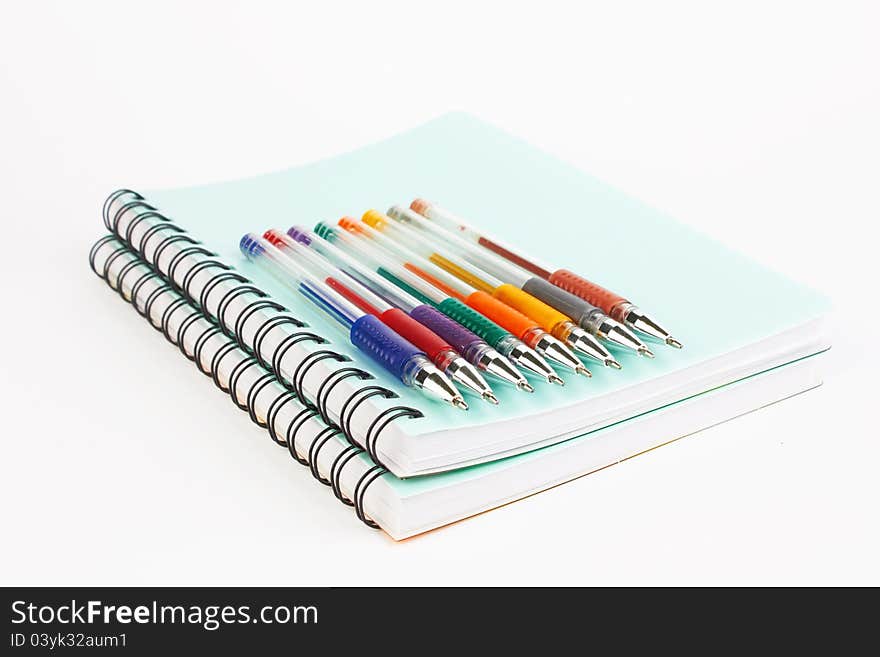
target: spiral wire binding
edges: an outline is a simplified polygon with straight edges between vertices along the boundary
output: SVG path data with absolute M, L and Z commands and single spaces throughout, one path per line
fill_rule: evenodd
M 187 297 L 192 303 L 196 303 L 194 298 L 189 290 L 189 286 L 194 278 L 199 272 L 212 267 L 220 268 L 228 271 L 231 268 L 218 260 L 207 259 L 198 263 L 189 269 L 184 277 L 181 287 L 183 295 Z M 169 275 L 173 272 L 170 269 Z
M 319 390 L 317 406 L 305 406 L 290 420 L 282 438 L 278 434 L 275 423 L 278 414 L 285 405 L 301 400 L 296 392 L 288 390 L 276 396 L 269 404 L 264 421 L 256 416 L 256 397 L 272 382 L 279 382 L 274 374 L 234 337 L 217 348 L 207 372 L 201 361 L 201 348 L 214 336 L 226 336 L 211 318 L 193 306 L 189 299 L 181 293 L 162 312 L 159 329 L 170 343 L 176 346 L 185 354 L 184 341 L 187 333 L 196 321 L 203 318 L 209 325 L 194 341 L 193 356 L 188 356 L 202 372 L 210 376 L 220 390 L 229 394 L 235 404 L 247 413 L 256 425 L 267 430 L 274 443 L 287 448 L 292 458 L 308 468 L 316 480 L 332 489 L 335 496 L 345 505 L 354 507 L 357 517 L 370 528 L 380 528 L 365 513 L 363 506 L 364 496 L 370 484 L 389 471 L 383 466 L 373 463 L 357 481 L 351 501 L 342 494 L 340 480 L 344 467 L 365 450 L 350 440 L 341 428 L 330 423 L 317 434 L 310 444 L 307 457 L 300 456 L 295 446 L 297 432 L 309 419 L 327 416 L 326 400 L 335 385 L 346 378 L 373 379 L 367 371 L 352 367 L 342 368 L 326 379 Z M 134 282 L 128 301 L 156 327 L 151 315 L 152 306 L 158 298 L 166 294 L 177 294 L 151 264 L 130 247 L 122 246 L 113 250 L 106 260 L 127 256 L 132 260 L 122 266 L 111 282 L 107 264 L 99 271 L 95 264 L 96 253 L 104 246 L 113 243 L 117 238 L 111 234 L 97 241 L 88 254 L 91 270 L 124 298 L 122 286 L 126 277 L 140 265 L 148 270 Z M 321 476 L 317 466 L 321 450 L 336 435 L 342 435 L 349 443 L 332 461 L 327 479 Z M 389 399 L 397 395 L 381 386 L 368 386 L 360 389 L 348 399 L 340 414 L 349 421 L 360 401 L 378 393 Z M 230 371 L 228 386 L 224 388 L 218 378 L 219 366 L 223 359 L 237 350 L 246 356 Z M 264 371 L 248 389 L 245 403 L 241 402 L 238 393 L 238 383 L 243 373 L 256 365 Z M 137 307 L 139 289 L 149 279 L 163 283 L 149 294 L 142 310 Z M 190 310 L 173 337 L 170 333 L 170 321 L 173 314 L 182 310 Z M 324 349 L 320 354 L 345 359 L 342 355 Z M 346 417 L 346 407 L 360 394 L 360 398 Z M 400 410 L 406 407 L 392 407 L 378 416 L 379 421 L 391 411 Z M 298 326 L 304 326 L 302 322 L 292 317 L 284 317 Z M 386 418 L 386 424 L 399 416 Z M 414 409 L 407 409 L 412 413 L 420 413 Z
M 210 294 L 222 281 L 233 281 L 239 283 L 225 292 L 217 307 L 216 320 L 205 311 L 205 317 L 216 325 L 223 334 L 235 340 L 242 349 L 256 358 L 258 363 L 265 367 L 260 349 L 264 338 L 273 329 L 287 322 L 303 329 L 305 324 L 297 319 L 282 305 L 268 299 L 268 295 L 231 267 L 215 259 L 216 254 L 206 249 L 134 190 L 120 189 L 111 194 L 105 202 L 102 210 L 104 225 L 131 248 L 133 228 L 149 217 L 164 222 L 150 227 L 140 237 L 136 251 L 143 258 L 150 240 L 166 231 L 172 231 L 157 244 L 147 265 L 165 279 L 166 288 L 147 301 L 144 314 L 149 318 L 149 311 L 155 301 L 168 291 L 178 291 L 204 311 Z M 271 369 L 281 384 L 293 391 L 305 406 L 318 409 L 321 416 L 328 424 L 333 424 L 326 406 L 332 386 L 322 400 L 319 394 L 314 403 L 305 396 L 303 386 L 308 370 L 322 360 L 332 359 L 341 362 L 349 361 L 349 357 L 327 349 L 313 352 L 297 365 L 289 384 L 281 374 L 280 367 L 282 358 L 294 344 L 306 340 L 325 345 L 327 340 L 310 331 L 298 331 L 287 336 L 275 349 Z M 270 308 L 282 314 L 271 318 L 258 328 L 251 345 L 244 344 L 241 328 L 254 311 Z M 351 419 L 361 402 L 371 397 L 361 397 L 358 404 L 349 404 L 363 389 L 354 392 L 340 410 L 350 407 L 349 417 L 341 413 L 338 426 L 347 440 L 356 445 L 351 430 Z M 225 320 L 226 311 L 236 297 L 251 293 L 259 298 L 238 314 L 232 331 Z M 167 275 L 162 273 L 159 267 L 161 253 L 169 244 L 185 241 L 193 245 L 177 253 L 169 263 Z M 376 427 L 376 421 L 393 413 L 395 417 L 423 418 L 423 412 L 411 407 L 398 406 L 383 410 L 371 426 Z M 184 251 L 189 255 L 201 254 L 210 258 L 198 262 L 187 271 L 181 284 L 176 283 L 175 273 L 179 265 L 185 258 Z M 196 274 L 212 267 L 220 269 L 203 285 L 197 302 L 189 289 Z M 379 434 L 390 421 L 382 423 L 373 436 L 369 430 L 364 446 L 379 464 L 377 445 Z M 119 222 L 124 215 L 131 212 L 136 213 L 128 222 L 124 238 L 119 232 Z M 193 354 L 204 374 L 212 375 L 201 366 L 200 353 L 205 341 L 217 333 L 211 333 Z M 110 210 L 114 202 L 126 195 L 133 197 L 124 203 L 110 217 Z M 383 388 L 387 392 L 386 399 L 398 397 L 393 391 Z M 364 376 L 357 377 L 362 380 L 373 379 L 371 374 L 364 372 Z
M 372 376 L 367 372 L 359 368 L 353 367 L 345 367 L 337 370 L 324 380 L 318 390 L 316 396 L 317 402 L 316 407 L 323 421 L 328 424 L 333 424 L 330 419 L 327 407 L 329 396 L 335 386 L 347 378 L 356 378 L 362 381 L 372 379 Z
M 178 286 L 173 275 L 185 255 L 179 252 L 168 265 L 171 289 L 182 289 L 185 295 L 192 299 L 189 286 L 196 272 L 195 267 L 203 269 L 213 265 L 225 270 L 212 278 L 203 288 L 198 303 L 203 308 L 212 290 L 223 280 L 236 280 L 242 284 L 227 291 L 219 303 L 217 312 L 219 329 L 226 335 L 235 338 L 244 350 L 254 354 L 263 365 L 259 347 L 268 331 L 266 325 L 282 317 L 273 317 L 258 329 L 253 346 L 249 347 L 242 342 L 240 328 L 245 323 L 251 312 L 264 307 L 273 307 L 279 312 L 286 310 L 279 304 L 259 299 L 239 314 L 232 332 L 227 329 L 225 321 L 225 312 L 232 300 L 243 294 L 250 292 L 259 297 L 267 296 L 247 279 L 217 260 L 208 260 L 197 263 L 187 274 L 182 285 Z M 138 249 L 142 252 L 151 237 L 161 231 L 155 230 L 166 225 L 176 234 L 166 237 L 154 250 L 150 265 L 157 271 L 161 250 L 171 243 L 185 240 L 195 246 L 186 248 L 187 255 L 197 253 L 213 256 L 217 255 L 200 247 L 179 228 L 137 194 L 133 192 L 138 198 L 125 204 L 118 209 L 111 222 L 109 215 L 109 208 L 115 198 L 127 192 L 120 190 L 109 197 L 105 207 L 105 224 L 118 233 L 118 223 L 123 214 L 134 208 L 142 209 L 130 222 L 125 236 L 130 240 L 132 227 L 147 217 L 154 217 L 168 223 L 154 225 L 141 236 Z M 378 461 L 376 443 L 383 428 L 398 417 L 421 417 L 423 413 L 410 407 L 397 406 L 386 410 L 373 421 L 365 442 L 369 453 Z M 341 361 L 350 359 L 325 349 L 324 352 L 310 354 L 308 364 L 304 361 L 299 364 L 292 377 L 293 389 L 303 403 L 312 406 L 303 393 L 302 386 L 307 371 L 314 364 L 326 358 L 334 358 Z M 348 416 L 344 416 L 344 410 L 360 390 L 343 404 L 343 414 L 340 415 L 343 433 L 349 441 L 353 443 L 350 422 L 356 408 L 369 397 L 361 397 Z M 322 402 L 319 395 L 318 406 L 322 419 L 330 423 L 326 405 L 332 386 Z M 148 301 L 144 314 L 149 315 L 151 304 L 169 289 L 163 289 Z M 278 379 L 283 381 L 279 370 L 280 358 L 273 358 L 272 369 Z M 394 414 L 373 433 L 378 421 L 390 414 Z M 289 321 L 300 327 L 304 325 L 290 316 Z M 283 356 L 280 344 L 273 356 Z M 302 337 L 307 339 L 316 335 L 312 333 L 304 333 Z M 291 341 L 284 345 L 286 352 L 295 342 Z M 386 398 L 396 397 L 392 390 L 387 392 Z M 373 377 L 366 372 L 362 379 Z M 293 333 L 287 339 L 300 337 Z M 200 362 L 199 349 L 195 356 Z M 241 406 L 234 395 L 235 402 Z
M 342 451 L 337 456 L 331 465 L 330 474 L 330 486 L 336 497 L 344 504 L 352 507 L 354 503 L 343 495 L 340 485 L 340 478 L 342 470 L 347 463 L 357 455 L 363 453 L 364 450 L 354 445 L 349 445 Z
M 315 350 L 298 363 L 288 381 L 281 373 L 281 363 L 286 353 L 296 344 L 306 341 L 324 345 L 329 341 L 311 330 L 299 330 L 287 335 L 273 350 L 270 363 L 265 362 L 261 349 L 264 339 L 274 329 L 285 325 L 306 329 L 307 325 L 278 303 L 189 235 L 134 190 L 120 189 L 108 196 L 102 208 L 103 223 L 113 234 L 102 238 L 90 249 L 89 260 L 92 270 L 125 299 L 122 281 L 141 264 L 148 269 L 132 284 L 129 302 L 158 330 L 222 390 L 259 426 L 267 429 L 273 442 L 286 447 L 294 460 L 309 467 L 312 475 L 322 483 L 331 487 L 338 500 L 354 508 L 359 519 L 370 527 L 379 527 L 363 513 L 363 499 L 370 485 L 389 470 L 378 459 L 377 443 L 385 427 L 400 417 L 419 418 L 424 414 L 416 408 L 399 405 L 385 409 L 376 416 L 369 426 L 362 447 L 353 437 L 351 423 L 358 408 L 370 398 L 393 399 L 399 397 L 394 391 L 378 384 L 359 387 L 341 404 L 338 424 L 331 421 L 328 405 L 331 393 L 342 380 L 355 378 L 365 382 L 376 378 L 367 371 L 356 367 L 343 367 L 335 371 L 321 383 L 314 402 L 306 398 L 303 388 L 308 371 L 317 363 L 326 360 L 349 363 L 349 357 L 329 349 Z M 344 497 L 340 484 L 342 470 L 353 458 L 366 452 L 375 463 L 357 481 L 351 500 Z M 318 416 L 329 426 L 310 443 L 308 459 L 299 454 L 295 445 L 296 432 L 307 420 Z M 349 444 L 332 462 L 328 480 L 319 475 L 316 462 L 321 450 L 334 435 L 342 435 Z M 263 420 L 256 416 L 254 405 L 257 395 L 274 380 L 288 390 L 273 399 Z M 230 374 L 227 389 L 223 388 L 217 374 L 221 360 L 237 348 L 249 356 L 237 364 Z M 244 342 L 242 329 L 253 313 L 270 308 L 279 314 L 264 321 L 256 330 L 250 345 Z M 289 422 L 283 438 L 279 436 L 274 421 L 281 409 L 293 400 L 305 407 Z M 225 321 L 225 314 L 233 300 L 248 293 L 258 297 L 236 316 L 232 332 Z M 239 398 L 238 383 L 243 373 L 254 366 L 267 370 L 248 389 L 244 403 Z M 212 291 L 224 280 L 238 283 L 225 292 L 217 307 L 216 318 L 207 312 L 206 305 Z M 231 340 L 216 350 L 207 370 L 202 358 L 203 347 L 213 338 L 221 335 Z M 99 249 L 115 240 L 123 242 L 108 257 L 101 272 L 97 271 L 94 260 Z M 150 313 L 156 301 L 166 294 L 180 294 L 164 310 L 157 326 Z M 188 332 L 202 318 L 211 326 L 202 331 L 194 342 L 191 356 L 183 345 Z M 159 266 L 161 256 L 170 244 L 188 243 L 171 258 L 164 275 Z M 125 253 L 134 259 L 122 267 L 111 284 L 108 278 L 111 263 Z M 177 269 L 187 256 L 205 255 L 186 271 L 180 284 L 176 282 Z M 132 243 L 133 230 L 150 217 L 162 221 L 143 231 L 136 249 Z M 211 269 L 216 269 L 202 287 L 197 300 L 190 288 L 197 275 Z M 170 335 L 170 322 L 173 314 L 187 307 L 192 311 L 179 325 L 175 337 Z M 152 279 L 160 282 L 139 308 L 139 290 Z M 129 220 L 124 236 L 119 233 L 119 220 L 130 211 L 136 214 Z M 151 239 L 160 239 L 148 262 L 143 254 Z M 110 217 L 111 206 L 125 195 L 129 197 Z

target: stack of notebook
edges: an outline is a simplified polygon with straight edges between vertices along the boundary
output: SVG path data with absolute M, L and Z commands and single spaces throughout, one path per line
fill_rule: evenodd
M 823 298 L 516 139 L 467 116 L 455 113 L 386 141 L 332 159 L 274 174 L 219 185 L 139 193 L 123 189 L 109 196 L 102 211 L 110 234 L 97 242 L 89 257 L 92 267 L 278 443 L 366 523 L 402 539 L 481 512 L 600 469 L 686 435 L 820 385 L 822 354 L 830 347 L 821 327 L 828 305 Z M 242 256 L 238 245 L 243 234 L 299 224 L 310 226 L 427 195 L 521 251 L 589 276 L 662 316 L 685 347 L 680 350 L 653 342 L 654 359 L 613 349 L 622 369 L 591 367 L 593 378 L 565 375 L 565 386 L 535 384 L 534 394 L 496 385 L 497 406 L 472 402 L 466 412 L 426 398 L 366 358 L 328 318 L 286 284 Z

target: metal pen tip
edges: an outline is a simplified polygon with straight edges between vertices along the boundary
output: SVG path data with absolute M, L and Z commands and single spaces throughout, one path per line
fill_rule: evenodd
M 565 384 L 564 380 L 560 377 L 559 376 L 554 374 L 547 378 L 549 382 L 557 385 L 564 386 Z
M 525 344 L 521 343 L 510 351 L 510 355 L 513 360 L 526 371 L 539 376 L 549 383 L 551 382 L 551 377 L 556 376 L 555 370 L 546 362 L 538 352 L 528 347 Z
M 520 381 L 519 383 L 518 381 L 517 387 L 522 390 L 530 393 L 534 393 L 534 389 L 528 382 L 524 381 Z
M 465 388 L 464 392 L 471 392 L 482 397 L 487 393 L 493 393 L 492 389 L 487 383 L 476 368 L 461 357 L 458 357 L 449 363 L 446 370 L 446 374 L 456 383 L 461 384 Z
M 484 355 L 483 367 L 485 368 L 485 372 L 511 385 L 518 386 L 527 380 L 521 373 L 509 360 L 497 352 L 493 350 Z
M 482 399 L 494 405 L 498 405 L 499 401 L 492 392 L 484 392 L 482 395 Z
M 612 358 L 610 358 L 605 360 L 605 366 L 615 368 L 613 369 L 621 370 L 622 366 L 619 362 Z
M 651 350 L 646 347 L 643 348 L 638 350 L 639 354 L 648 358 L 653 359 L 655 356 L 653 352 Z
M 580 361 L 574 353 L 563 342 L 549 334 L 545 333 L 537 343 L 538 351 L 548 358 L 572 371 L 576 371 L 580 365 Z
M 567 340 L 568 344 L 576 351 L 594 360 L 604 363 L 611 355 L 609 351 L 591 335 L 579 328 L 571 331 Z
M 412 384 L 431 396 L 449 404 L 467 410 L 467 405 L 463 399 L 461 394 L 449 378 L 432 363 L 423 356 L 419 357 L 426 362 L 419 368 Z
M 671 337 L 670 333 L 655 320 L 634 306 L 630 306 L 626 312 L 624 320 L 625 324 L 638 331 L 672 346 L 678 345 L 677 348 L 682 348 L 679 342 Z
M 609 325 L 606 335 L 607 339 L 617 345 L 636 351 L 646 345 L 631 331 L 628 328 L 613 320 L 607 317 L 604 323 Z
M 589 369 L 588 369 L 582 365 L 581 365 L 576 369 L 576 373 L 579 374 L 583 375 L 589 378 L 592 377 L 592 374 Z

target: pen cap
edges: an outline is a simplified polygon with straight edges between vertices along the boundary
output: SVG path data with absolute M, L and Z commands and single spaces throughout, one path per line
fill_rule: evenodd
M 319 236 L 331 242 L 337 237 L 336 229 L 325 222 L 318 222 L 314 227 L 313 231 Z
M 270 271 L 287 283 L 291 281 L 301 281 L 309 276 L 309 272 L 303 268 L 298 261 L 290 257 L 275 245 L 275 241 L 249 233 L 240 240 L 240 249 L 249 259 L 261 265 L 270 267 Z
M 412 358 L 426 355 L 409 342 L 397 334 L 380 320 L 372 315 L 364 315 L 354 322 L 350 331 L 350 339 L 353 344 L 388 371 L 401 379 L 405 378 L 407 365 Z
M 419 222 L 424 221 L 424 218 L 416 212 L 409 208 L 399 205 L 392 205 L 386 212 L 387 216 L 400 222 L 407 223 Z
M 365 234 L 367 233 L 361 225 L 361 224 L 351 217 L 346 216 L 338 219 L 337 225 L 346 231 L 358 234 Z
M 239 245 L 241 251 L 247 258 L 252 260 L 257 257 L 265 253 L 265 248 L 259 242 L 259 238 L 255 235 L 251 233 L 247 233 L 241 239 Z
M 362 216 L 362 221 L 368 225 L 377 229 L 381 230 L 390 224 L 388 217 L 374 209 L 369 209 Z
M 450 235 L 474 245 L 482 245 L 486 236 L 457 216 L 433 203 L 420 199 L 415 199 L 407 209 L 400 209 L 398 205 L 388 211 L 388 215 L 406 223 L 417 225 L 421 228 L 441 229 Z
M 450 231 L 459 231 L 465 229 L 466 227 L 463 221 L 449 212 L 441 208 L 436 204 L 417 197 L 409 206 L 411 210 L 442 227 Z
M 329 261 L 321 255 L 300 242 L 290 239 L 285 233 L 275 229 L 269 229 L 264 234 L 264 239 L 284 251 L 286 255 L 308 271 L 317 271 L 323 276 L 332 276 L 337 273 L 337 268 Z
M 263 239 L 267 240 L 272 244 L 278 246 L 283 244 L 282 234 L 276 229 L 267 229 L 263 234 Z
M 368 210 L 362 217 L 362 221 L 358 229 L 372 238 L 391 242 L 411 253 L 426 256 L 433 251 L 433 244 L 436 240 L 410 225 L 398 221 L 375 210 Z M 355 230 L 353 227 L 348 230 Z
M 312 240 L 307 231 L 301 229 L 297 226 L 291 226 L 287 231 L 287 235 L 294 240 L 303 244 L 308 245 L 312 244 Z
M 410 205 L 411 209 L 421 215 L 426 216 L 428 212 L 433 204 L 426 200 L 421 198 L 415 198 Z
M 367 252 L 368 235 L 364 234 L 362 226 L 349 217 L 342 217 L 336 226 L 323 222 L 319 222 L 315 225 L 313 233 L 330 244 L 340 248 L 344 247 L 351 255 L 354 250 L 357 258 L 373 265 L 376 259 L 372 254 Z M 375 252 L 376 246 L 371 244 L 369 251 Z M 347 230 L 344 226 L 352 227 Z

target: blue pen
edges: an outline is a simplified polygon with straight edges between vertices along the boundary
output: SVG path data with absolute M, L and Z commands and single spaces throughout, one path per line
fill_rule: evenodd
M 347 332 L 351 343 L 407 386 L 416 388 L 433 397 L 466 411 L 468 406 L 459 391 L 443 372 L 434 365 L 423 352 L 389 328 L 377 318 L 364 312 L 327 285 L 311 276 L 294 261 L 265 239 L 250 233 L 241 238 L 240 249 L 248 259 L 266 269 L 285 283 L 294 287 L 307 299 L 342 326 Z

